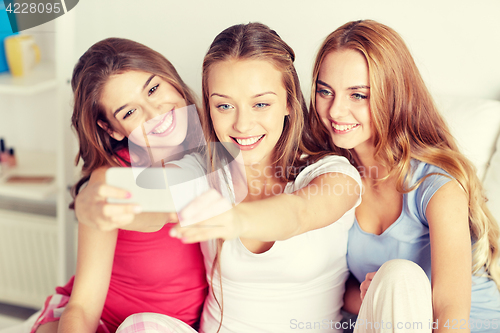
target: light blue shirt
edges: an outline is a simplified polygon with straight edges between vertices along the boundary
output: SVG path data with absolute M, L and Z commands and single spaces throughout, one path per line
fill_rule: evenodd
M 428 203 L 436 191 L 451 179 L 443 175 L 448 175 L 445 171 L 435 166 L 414 160 L 411 161 L 414 169 L 411 185 L 430 173 L 437 173 L 441 175 L 432 175 L 425 179 L 417 189 L 403 195 L 403 206 L 401 214 L 395 222 L 380 235 L 371 234 L 362 230 L 356 220 L 349 232 L 347 261 L 349 269 L 359 282 L 363 282 L 367 273 L 377 271 L 383 263 L 392 259 L 408 259 L 420 265 L 430 279 L 431 277 L 431 253 L 428 221 L 425 214 Z M 494 281 L 484 277 L 472 275 L 472 298 L 470 319 L 474 321 L 471 332 L 486 333 L 500 332 L 500 294 Z M 478 320 L 482 321 L 482 329 L 478 329 L 479 325 Z

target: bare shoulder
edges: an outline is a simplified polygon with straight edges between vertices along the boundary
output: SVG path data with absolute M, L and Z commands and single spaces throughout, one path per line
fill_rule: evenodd
M 468 213 L 468 198 L 464 190 L 456 180 L 453 180 L 441 186 L 432 197 L 426 209 L 426 215 L 430 222 L 434 220 L 452 220 L 459 217 L 467 219 Z
M 464 190 L 460 184 L 454 179 L 440 187 L 432 197 L 429 203 L 428 210 L 431 205 L 435 206 L 439 203 L 454 202 L 458 204 L 467 204 L 468 200 L 467 201 L 467 196 Z

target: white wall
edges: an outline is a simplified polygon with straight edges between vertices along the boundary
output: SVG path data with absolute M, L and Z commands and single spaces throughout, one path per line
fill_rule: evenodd
M 432 92 L 436 93 L 496 99 L 500 100 L 500 0 L 420 0 L 361 0 L 355 1 L 337 0 L 226 0 L 81 0 L 69 15 L 75 15 L 77 26 L 75 33 L 76 54 L 68 53 L 68 59 L 74 64 L 80 55 L 95 42 L 107 37 L 120 37 L 129 38 L 145 44 L 162 53 L 173 63 L 183 78 L 199 95 L 201 88 L 201 66 L 203 57 L 214 37 L 224 29 L 234 24 L 260 21 L 275 29 L 296 52 L 296 65 L 305 95 L 309 96 L 311 70 L 315 55 L 323 39 L 336 28 L 348 21 L 367 18 L 374 19 L 390 26 L 401 34 L 410 48 L 425 80 Z M 6 137 L 9 145 L 25 149 L 55 150 L 56 144 L 55 132 L 46 132 L 55 116 L 51 101 L 45 96 L 27 99 L 14 96 L 0 96 L 0 137 Z M 52 22 L 30 30 L 42 47 L 42 58 L 49 60 L 54 59 L 54 24 Z
M 349 20 L 374 19 L 390 26 L 402 35 L 412 52 L 425 80 L 432 91 L 437 93 L 500 99 L 500 0 L 463 1 L 459 0 L 423 0 L 419 1 L 399 0 L 361 0 L 357 1 L 339 0 L 290 0 L 286 1 L 274 0 L 210 0 L 206 1 L 186 0 L 81 0 L 75 9 L 77 18 L 76 46 L 78 57 L 93 43 L 103 38 L 112 36 L 129 38 L 143 43 L 164 54 L 176 67 L 186 82 L 199 94 L 201 83 L 201 65 L 203 57 L 214 37 L 225 28 L 234 24 L 259 21 L 268 25 L 279 33 L 283 39 L 293 47 L 297 55 L 296 66 L 300 76 L 304 92 L 309 96 L 310 77 L 314 56 L 321 42 L 326 35 Z

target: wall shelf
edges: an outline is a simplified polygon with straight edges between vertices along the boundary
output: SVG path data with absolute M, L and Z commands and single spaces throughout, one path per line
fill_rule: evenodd
M 24 77 L 14 77 L 8 73 L 0 73 L 0 99 L 2 119 L 9 120 L 3 123 L 6 133 L 2 133 L 9 143 L 15 146 L 18 166 L 1 172 L 0 180 L 0 301 L 23 306 L 41 307 L 46 296 L 53 292 L 54 287 L 65 284 L 75 271 L 75 230 L 76 226 L 74 212 L 68 209 L 71 198 L 68 189 L 74 182 L 73 176 L 75 169 L 72 162 L 76 153 L 74 145 L 74 138 L 70 126 L 72 92 L 70 87 L 66 82 L 70 79 L 75 60 L 74 53 L 75 17 L 72 11 L 42 26 L 30 30 L 42 52 L 42 62 Z M 6 183 L 7 179 L 12 176 L 49 176 L 54 178 L 50 183 Z M 11 123 L 13 128 L 26 126 L 20 138 L 11 128 Z M 25 117 L 27 109 L 34 112 L 33 117 Z M 40 142 L 35 141 L 40 134 L 48 137 L 40 137 Z M 29 131 L 43 127 L 43 131 Z M 27 140 L 20 144 L 20 140 L 24 140 L 24 134 Z M 18 248 L 27 249 L 23 253 Z M 17 248 L 7 244 L 16 244 Z M 27 276 L 36 276 L 29 280 Z
M 0 180 L 0 195 L 16 198 L 41 201 L 46 200 L 53 199 L 57 191 L 56 174 L 56 154 L 48 152 L 28 151 L 16 151 L 18 166 L 4 171 L 1 175 Z M 53 177 L 53 182 L 36 184 L 28 183 L 6 183 L 6 180 L 12 176 L 49 176 Z
M 14 77 L 9 73 L 0 73 L 0 94 L 4 94 L 20 96 L 24 96 L 37 94 L 55 88 L 57 84 L 55 69 L 52 63 L 44 63 L 42 62 L 35 67 L 32 71 L 25 76 L 21 77 Z
M 6 196 L 14 198 L 34 200 L 38 200 L 42 201 L 54 198 L 57 190 L 57 187 L 54 181 L 48 184 L 40 184 L 34 185 L 18 184 L 14 185 L 6 184 L 0 179 L 0 195 Z

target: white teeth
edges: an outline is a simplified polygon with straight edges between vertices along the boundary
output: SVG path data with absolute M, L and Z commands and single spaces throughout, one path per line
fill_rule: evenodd
M 337 130 L 340 131 L 346 131 L 351 129 L 359 125 L 360 124 L 344 125 L 339 125 L 335 123 L 332 122 L 332 127 Z
M 163 122 L 163 124 L 158 127 L 153 131 L 150 133 L 155 134 L 160 134 L 165 132 L 171 125 L 173 121 L 173 112 L 169 112 L 169 114 L 168 114 Z
M 263 137 L 263 135 L 260 135 L 262 136 L 246 139 L 241 139 L 235 138 L 235 139 L 238 143 L 239 144 L 243 146 L 247 146 L 255 143 Z

